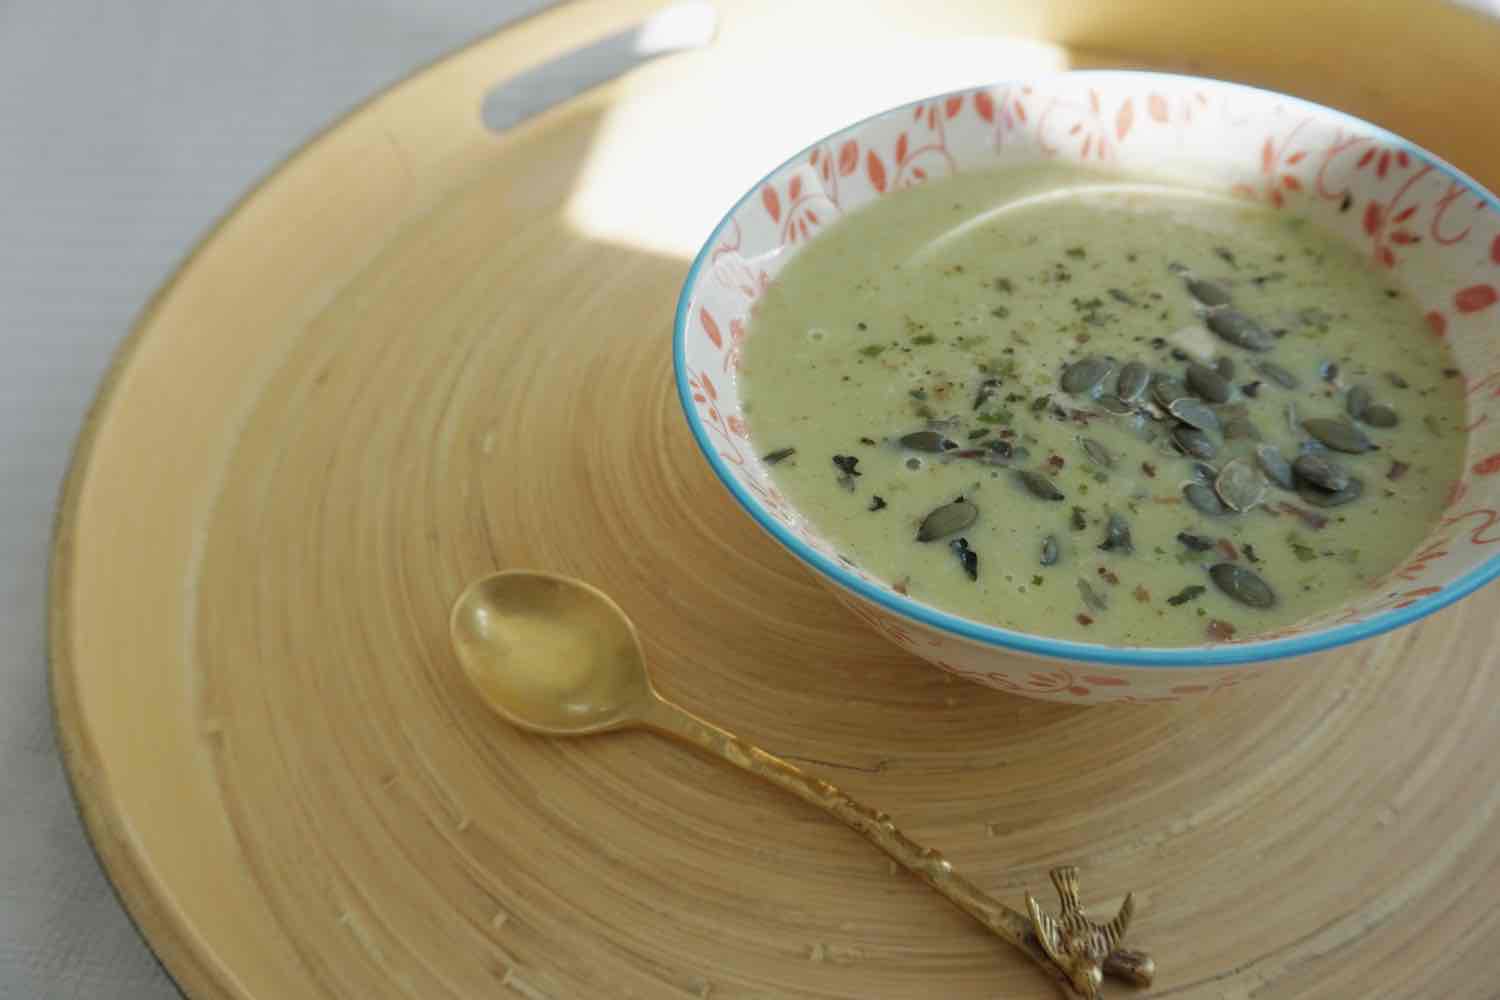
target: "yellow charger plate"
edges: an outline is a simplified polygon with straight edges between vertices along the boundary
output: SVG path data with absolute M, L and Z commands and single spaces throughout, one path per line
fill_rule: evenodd
M 552 56 L 626 27 L 657 5 L 636 0 L 568 5 L 517 25 L 416 74 L 318 137 L 243 200 L 157 295 L 118 357 L 85 428 L 61 504 L 54 555 L 50 640 L 58 728 L 76 795 L 101 858 L 142 931 L 193 998 L 603 997 L 992 998 L 1054 995 L 1034 969 L 827 817 L 683 748 L 637 733 L 568 744 L 527 736 L 499 724 L 467 691 L 445 644 L 446 609 L 468 579 L 497 567 L 526 566 L 579 575 L 613 594 L 640 626 L 663 692 L 877 804 L 1013 906 L 1060 861 L 1083 865 L 1086 901 L 1109 913 L 1128 889 L 1140 903 L 1131 941 L 1157 956 L 1157 997 L 1480 996 L 1500 982 L 1500 671 L 1500 592 L 1484 592 L 1420 624 L 1251 686 L 1180 705 L 1072 710 L 952 682 L 866 631 L 738 511 L 702 463 L 679 415 L 670 380 L 670 316 L 688 258 L 728 203 L 785 153 L 855 117 L 928 92 L 1062 66 L 1156 66 L 1258 83 L 1335 105 L 1390 127 L 1500 188 L 1500 133 L 1490 126 L 1500 73 L 1500 25 L 1446 4 L 1047 3 L 723 2 L 720 40 L 705 51 L 666 58 L 497 136 L 479 112 L 489 89 Z

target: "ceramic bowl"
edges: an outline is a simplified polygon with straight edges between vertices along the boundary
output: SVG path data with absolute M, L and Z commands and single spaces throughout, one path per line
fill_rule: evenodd
M 1212 80 L 1139 72 L 1071 72 L 946 94 L 878 114 L 822 139 L 779 165 L 731 208 L 694 260 L 678 303 L 673 337 L 676 379 L 687 422 L 719 480 L 758 524 L 817 575 L 851 610 L 895 643 L 951 673 L 1019 695 L 1078 703 L 1172 701 L 1241 684 L 1289 658 L 1348 644 L 1418 620 L 1476 590 L 1500 571 L 1500 418 L 1500 352 L 1500 200 L 1435 156 L 1372 124 L 1296 98 Z M 895 190 L 961 171 L 1052 160 L 1186 177 L 1244 199 L 1308 217 L 1358 248 L 1421 303 L 1430 335 L 1450 340 L 1465 385 L 1470 435 L 1465 471 L 1438 526 L 1408 561 L 1348 604 L 1279 631 L 1243 640 L 1173 648 L 1127 647 L 1057 639 L 966 620 L 901 594 L 838 555 L 778 492 L 766 468 L 750 447 L 739 399 L 737 372 L 751 311 L 781 266 L 838 217 Z

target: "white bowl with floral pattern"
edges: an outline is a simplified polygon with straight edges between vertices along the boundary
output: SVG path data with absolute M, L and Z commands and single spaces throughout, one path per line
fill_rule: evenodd
M 720 481 L 758 524 L 813 571 L 853 612 L 897 644 L 953 674 L 1018 695 L 1079 703 L 1171 701 L 1235 685 L 1263 673 L 1274 661 L 1344 645 L 1410 623 L 1470 593 L 1500 575 L 1500 421 L 1492 418 L 1500 380 L 1500 200 L 1434 155 L 1374 125 L 1294 97 L 1212 80 L 1141 72 L 1069 72 L 946 94 L 881 113 L 825 138 L 779 165 L 728 211 L 692 264 L 678 304 L 674 335 L 675 376 L 689 426 Z M 1421 303 L 1431 335 L 1449 339 L 1464 383 L 1470 436 L 1464 471 L 1435 530 L 1406 562 L 1348 604 L 1271 634 L 1187 647 L 1125 647 L 1050 638 L 964 619 L 908 597 L 839 556 L 777 491 L 768 469 L 750 448 L 736 380 L 740 355 L 755 302 L 788 259 L 842 215 L 892 191 L 951 173 L 1049 160 L 1180 175 L 1247 199 L 1311 218 L 1368 255 Z

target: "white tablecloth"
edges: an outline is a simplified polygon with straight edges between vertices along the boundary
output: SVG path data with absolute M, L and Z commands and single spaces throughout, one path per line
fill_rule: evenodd
M 3 0 L 0 4 L 0 425 L 0 784 L 0 1000 L 99 998 L 110 1000 L 165 1000 L 179 996 L 116 901 L 87 843 L 56 752 L 47 689 L 44 634 L 47 549 L 54 500 L 83 414 L 112 352 L 153 290 L 232 201 L 305 139 L 373 91 L 546 0 L 73 0 Z

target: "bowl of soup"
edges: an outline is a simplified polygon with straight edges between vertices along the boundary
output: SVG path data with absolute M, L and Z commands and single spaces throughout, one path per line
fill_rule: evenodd
M 884 112 L 820 140 L 776 167 L 726 214 L 693 262 L 675 314 L 674 368 L 687 422 L 719 480 L 752 518 L 878 632 L 945 671 L 1013 694 L 1078 703 L 1172 701 L 1242 683 L 1293 657 L 1342 646 L 1415 621 L 1481 587 L 1500 572 L 1500 423 L 1489 416 L 1500 393 L 1500 202 L 1453 166 L 1379 127 L 1292 97 L 1218 81 L 1141 72 L 1072 72 L 945 94 Z

